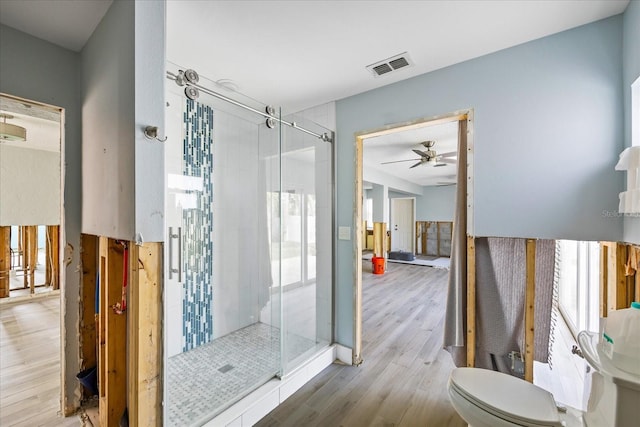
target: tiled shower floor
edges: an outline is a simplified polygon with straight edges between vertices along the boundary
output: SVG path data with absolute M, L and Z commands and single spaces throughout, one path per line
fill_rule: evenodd
M 280 330 L 262 323 L 256 323 L 189 351 L 169 358 L 167 364 L 167 383 L 165 400 L 167 407 L 167 426 L 200 426 L 276 375 L 280 368 Z M 288 353 L 300 355 L 315 347 L 315 342 L 296 336 L 287 340 Z

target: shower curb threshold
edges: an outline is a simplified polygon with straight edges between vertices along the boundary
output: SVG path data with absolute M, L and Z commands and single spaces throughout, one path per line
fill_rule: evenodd
M 206 427 L 251 427 L 328 366 L 332 364 L 337 358 L 337 344 L 332 344 L 294 371 L 281 379 L 276 378 L 272 379 L 205 424 Z

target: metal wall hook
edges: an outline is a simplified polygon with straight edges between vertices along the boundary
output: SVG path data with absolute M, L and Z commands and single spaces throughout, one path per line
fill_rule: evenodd
M 156 140 L 160 142 L 165 142 L 169 138 L 165 136 L 163 140 L 158 137 L 158 127 L 154 126 L 146 126 L 144 130 L 144 134 L 147 139 L 152 140 Z

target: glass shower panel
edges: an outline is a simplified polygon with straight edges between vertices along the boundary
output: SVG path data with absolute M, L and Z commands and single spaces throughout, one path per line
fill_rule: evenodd
M 301 249 L 302 239 L 302 200 L 303 194 L 296 194 L 292 192 L 283 192 L 282 197 L 282 267 L 282 285 L 287 285 L 295 283 L 299 283 L 302 279 L 302 253 Z
M 306 245 L 305 270 L 307 280 L 312 280 L 316 278 L 316 231 L 317 233 L 315 218 L 316 215 L 315 194 L 308 194 L 305 201 L 306 205 L 305 210 Z
M 282 375 L 287 375 L 316 354 L 318 350 L 330 344 L 332 340 L 331 316 L 332 310 L 332 187 L 332 144 L 295 128 L 283 126 L 281 162 L 282 208 L 282 291 Z M 319 134 L 327 133 L 331 135 L 330 131 L 300 116 L 292 115 L 284 118 L 289 122 L 294 122 L 299 126 Z
M 165 168 L 167 172 L 165 217 L 167 228 L 165 263 L 165 424 L 173 426 L 202 425 L 240 399 L 281 372 L 281 293 L 273 263 L 279 269 L 280 250 L 280 124 L 267 128 L 264 118 L 202 92 L 196 100 L 186 99 L 182 88 L 167 80 L 167 96 Z M 200 84 L 261 111 L 265 106 L 200 76 Z M 176 73 L 178 67 L 169 64 L 168 69 Z

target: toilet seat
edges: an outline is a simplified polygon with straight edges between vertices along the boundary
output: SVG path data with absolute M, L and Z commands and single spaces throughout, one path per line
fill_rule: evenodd
M 450 377 L 450 387 L 462 397 L 483 410 L 497 417 L 517 425 L 532 427 L 548 426 L 559 427 L 563 425 L 558 412 L 555 401 L 551 393 L 523 380 L 501 373 L 484 369 L 472 368 L 458 368 L 453 371 Z

